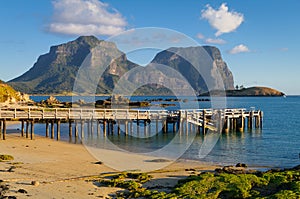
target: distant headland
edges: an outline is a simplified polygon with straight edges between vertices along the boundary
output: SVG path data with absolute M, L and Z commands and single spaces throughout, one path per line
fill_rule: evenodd
M 285 96 L 285 93 L 282 92 L 272 88 L 267 87 L 263 87 L 255 86 L 257 87 L 241 88 L 243 89 L 227 90 L 225 91 L 227 97 L 249 97 L 253 96 L 262 97 L 270 97 Z M 224 91 L 216 90 L 212 90 L 214 91 L 206 92 L 199 95 L 201 96 L 224 96 Z

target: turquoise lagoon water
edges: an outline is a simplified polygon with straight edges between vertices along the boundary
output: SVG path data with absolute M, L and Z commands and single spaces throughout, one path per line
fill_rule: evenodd
M 203 136 L 196 136 L 192 144 L 180 158 L 198 160 L 225 165 L 230 164 L 235 164 L 239 162 L 245 163 L 253 167 L 292 167 L 300 164 L 299 154 L 300 152 L 300 96 L 289 96 L 285 98 L 283 97 L 228 97 L 226 100 L 227 108 L 244 108 L 249 109 L 253 108 L 262 110 L 264 112 L 263 127 L 261 130 L 255 130 L 249 131 L 247 130 L 243 133 L 236 133 L 222 134 L 213 148 L 208 155 L 203 158 L 199 158 L 199 150 L 203 142 Z M 154 151 L 163 147 L 167 144 L 176 136 L 172 131 L 167 134 L 161 134 L 156 135 L 155 131 L 155 127 L 151 127 L 147 137 L 116 135 L 116 134 L 108 136 L 109 140 L 120 148 L 131 152 L 142 153 Z M 211 102 L 199 102 L 189 99 L 184 106 L 193 108 L 196 104 L 203 108 L 207 108 L 211 107 Z M 64 123 L 61 128 L 61 138 L 68 142 L 68 126 Z M 44 125 L 37 124 L 34 131 L 39 134 L 44 135 L 45 129 Z M 139 100 L 163 98 L 172 98 L 170 97 L 132 97 L 131 100 Z M 169 109 L 176 109 L 184 103 L 183 102 L 167 102 L 175 105 L 166 108 Z M 38 101 L 49 98 L 46 96 L 32 96 L 33 100 Z M 72 97 L 56 97 L 61 101 L 72 101 Z M 156 105 L 162 102 L 153 102 L 151 109 L 160 108 Z M 95 100 L 92 96 L 84 98 L 86 102 Z M 104 137 L 93 135 L 91 139 L 102 139 Z M 96 99 L 106 99 L 107 97 L 96 97 Z M 177 147 L 181 147 L 180 142 Z

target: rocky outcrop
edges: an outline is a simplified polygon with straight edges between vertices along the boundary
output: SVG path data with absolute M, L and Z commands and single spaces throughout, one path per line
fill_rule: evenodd
M 220 51 L 216 48 L 210 46 L 182 48 L 172 48 L 158 53 L 151 63 L 145 69 L 129 61 L 124 53 L 119 50 L 114 43 L 100 40 L 93 36 L 81 36 L 75 40 L 67 43 L 51 47 L 48 53 L 40 56 L 37 61 L 31 69 L 22 75 L 8 82 L 12 86 L 16 89 L 26 93 L 35 94 L 60 94 L 64 93 L 87 94 L 112 94 L 121 77 L 126 83 L 120 85 L 129 88 L 135 88 L 136 85 L 142 85 L 134 94 L 149 95 L 169 95 L 174 93 L 170 92 L 170 87 L 180 91 L 187 90 L 191 85 L 197 94 L 206 91 L 222 87 L 226 89 L 233 89 L 233 76 L 226 64 L 222 59 Z M 174 69 L 175 73 L 173 74 L 163 68 L 154 68 L 155 66 L 160 67 L 163 65 L 167 65 Z M 140 72 L 127 73 L 135 68 L 140 68 Z M 176 71 L 186 79 L 177 78 Z M 201 72 L 197 71 L 194 66 L 200 68 Z M 185 81 L 188 80 L 189 86 Z
M 201 93 L 209 90 L 225 88 L 224 89 L 234 89 L 234 83 L 233 76 L 227 65 L 223 60 L 220 52 L 218 48 L 210 46 L 204 46 L 202 47 L 174 48 L 168 49 L 157 54 L 151 63 L 157 63 L 165 65 L 171 67 L 182 74 L 189 82 L 192 87 L 199 93 Z
M 246 88 L 234 90 L 226 90 L 226 96 L 231 97 L 247 97 L 254 96 L 269 97 L 284 96 L 286 95 L 282 92 L 272 88 L 264 87 L 248 87 L 250 88 Z M 207 92 L 200 95 L 201 96 L 207 96 L 211 95 L 216 96 L 223 96 L 225 93 L 223 91 L 217 90 L 212 90 L 214 91 Z

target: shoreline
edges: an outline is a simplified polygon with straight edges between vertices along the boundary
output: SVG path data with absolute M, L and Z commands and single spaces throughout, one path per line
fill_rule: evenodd
M 92 156 L 83 145 L 71 144 L 66 142 L 53 140 L 40 136 L 36 136 L 34 140 L 23 138 L 18 134 L 8 134 L 5 141 L 1 140 L 0 150 L 2 154 L 12 155 L 15 159 L 11 162 L 0 162 L 0 180 L 10 185 L 10 195 L 15 195 L 19 198 L 27 198 L 29 197 L 16 191 L 20 189 L 25 189 L 31 198 L 48 198 L 49 195 L 53 198 L 61 198 L 62 194 L 66 198 L 94 198 L 95 195 L 103 197 L 108 197 L 116 192 L 119 188 L 97 186 L 93 183 L 88 181 L 88 179 L 97 176 L 105 175 L 111 173 L 120 173 L 114 169 L 109 167 L 104 164 L 100 164 L 99 161 Z M 154 180 L 163 179 L 163 183 L 158 183 L 157 186 L 174 185 L 181 179 L 183 179 L 195 171 L 199 172 L 204 171 L 214 171 L 214 169 L 219 168 L 217 165 L 208 165 L 197 162 L 181 160 L 159 170 L 148 172 L 154 176 Z M 39 186 L 34 186 L 30 184 L 34 181 L 39 182 Z M 160 164 L 155 162 L 149 162 L 149 165 Z M 9 172 L 10 168 L 14 172 Z M 70 189 L 75 190 L 75 192 L 70 191 Z

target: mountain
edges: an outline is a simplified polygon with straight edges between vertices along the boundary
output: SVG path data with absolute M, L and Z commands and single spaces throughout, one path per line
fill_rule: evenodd
M 205 91 L 217 89 L 234 89 L 234 83 L 233 76 L 227 65 L 223 60 L 220 52 L 218 48 L 209 46 L 198 47 L 176 48 L 170 48 L 157 54 L 151 63 L 155 63 L 164 65 L 169 66 L 180 72 L 187 80 L 193 88 L 197 93 L 201 93 Z
M 98 92 L 101 93 L 109 93 L 113 87 L 116 80 L 115 76 L 120 76 L 137 65 L 127 60 L 126 56 L 118 50 L 114 43 L 99 40 L 93 36 L 81 36 L 75 40 L 67 43 L 51 47 L 48 53 L 40 56 L 37 61 L 30 70 L 26 72 L 22 75 L 8 82 L 11 86 L 20 91 L 32 94 L 51 94 L 72 93 L 74 84 L 79 69 L 87 58 L 98 56 L 98 55 L 93 56 L 96 47 L 111 51 L 119 57 L 113 61 L 103 74 L 102 81 L 99 81 Z M 107 54 L 102 56 L 105 60 L 110 52 L 103 52 Z
M 93 36 L 81 36 L 75 40 L 61 45 L 52 46 L 49 52 L 40 56 L 32 68 L 20 76 L 8 82 L 9 85 L 22 92 L 33 94 L 67 94 L 71 93 L 82 94 L 109 94 L 116 90 L 123 91 L 127 90 L 132 93 L 149 95 L 166 94 L 172 94 L 190 89 L 187 81 L 198 94 L 209 90 L 207 89 L 218 89 L 224 87 L 227 89 L 233 89 L 233 76 L 226 64 L 222 59 L 220 51 L 216 47 L 206 46 L 202 47 L 172 48 L 163 51 L 157 54 L 150 64 L 146 67 L 142 67 L 128 60 L 125 54 L 119 50 L 114 43 L 100 40 Z M 162 65 L 166 65 L 173 69 L 173 72 Z M 178 73 L 183 75 L 178 77 Z M 199 69 L 198 72 L 195 67 Z
M 264 87 L 248 87 L 250 88 L 245 88 L 237 90 L 226 90 L 226 96 L 233 97 L 242 97 L 259 96 L 284 96 L 286 95 L 282 92 L 272 88 Z M 212 91 L 201 94 L 201 96 L 206 96 L 213 95 L 215 96 L 224 95 L 224 92 L 216 90 Z

